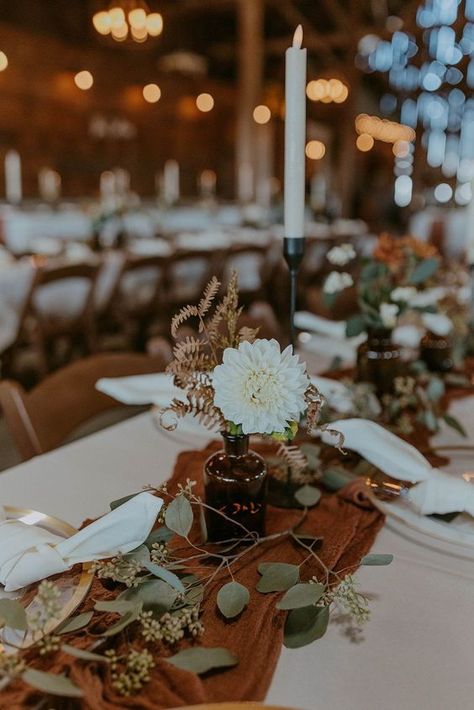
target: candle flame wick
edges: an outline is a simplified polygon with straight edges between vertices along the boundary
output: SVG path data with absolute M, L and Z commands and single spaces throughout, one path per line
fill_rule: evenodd
M 293 47 L 299 49 L 301 49 L 303 40 L 303 29 L 301 24 L 299 25 L 298 25 L 295 31 L 293 39 Z

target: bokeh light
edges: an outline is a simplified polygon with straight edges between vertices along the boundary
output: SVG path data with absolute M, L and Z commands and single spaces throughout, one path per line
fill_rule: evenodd
M 197 96 L 196 101 L 196 105 L 198 109 L 202 112 L 207 112 L 211 111 L 214 107 L 215 103 L 214 99 L 211 94 L 207 93 L 202 93 Z

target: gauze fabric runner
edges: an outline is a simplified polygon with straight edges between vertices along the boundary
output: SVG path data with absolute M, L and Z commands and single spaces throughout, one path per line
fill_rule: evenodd
M 0 520 L 0 584 L 4 585 L 7 592 L 16 590 L 35 582 L 67 570 L 75 564 L 111 557 L 119 553 L 127 553 L 139 546 L 149 536 L 164 501 L 144 491 L 69 538 L 63 539 L 43 529 L 14 520 Z
M 35 668 L 67 674 L 86 693 L 81 706 L 91 710 L 111 710 L 122 707 L 138 710 L 162 710 L 187 705 L 234 700 L 263 700 L 271 681 L 281 650 L 286 612 L 275 610 L 275 603 L 282 594 L 276 593 L 261 595 L 255 588 L 259 578 L 257 568 L 260 561 L 275 561 L 300 564 L 308 553 L 285 538 L 275 540 L 249 553 L 234 571 L 236 579 L 250 589 L 250 599 L 247 609 L 234 621 L 226 621 L 216 609 L 216 593 L 229 578 L 225 573 L 207 587 L 202 616 L 205 632 L 200 643 L 207 647 L 225 647 L 239 657 L 239 665 L 229 670 L 200 677 L 170 665 L 159 655 L 169 655 L 189 645 L 187 641 L 164 653 L 157 647 L 156 665 L 151 672 L 151 680 L 139 694 L 125 698 L 116 693 L 104 664 L 86 664 L 60 652 L 51 657 L 34 657 Z M 348 573 L 356 569 L 360 560 L 371 548 L 384 519 L 379 512 L 358 507 L 341 492 L 337 494 L 323 494 L 319 505 L 310 511 L 301 529 L 311 535 L 324 537 L 324 541 L 318 554 L 328 567 Z M 168 489 L 172 494 L 189 478 L 197 481 L 196 494 L 202 495 L 202 474 L 204 462 L 222 444 L 215 442 L 202 451 L 183 452 L 178 458 Z M 17 681 L 2 692 L 3 705 L 11 710 L 20 710 L 41 699 L 41 694 Z M 301 518 L 301 511 L 269 507 L 267 521 L 267 534 L 288 529 Z M 113 598 L 121 588 L 112 594 L 96 579 L 86 602 L 79 611 L 93 609 L 94 601 Z M 97 635 L 117 619 L 116 615 L 98 616 L 89 632 Z M 306 580 L 321 573 L 315 561 L 302 565 L 301 579 Z M 67 637 L 65 642 L 83 648 L 91 647 L 91 636 L 84 634 L 78 637 Z M 197 521 L 192 532 L 195 542 L 199 540 L 199 526 Z M 273 452 L 275 448 L 253 447 L 262 454 Z M 143 643 L 137 633 L 135 647 Z M 125 649 L 119 646 L 118 654 Z
M 413 446 L 375 422 L 356 418 L 331 422 L 331 428 L 344 434 L 344 447 L 357 452 L 372 464 L 388 475 L 399 480 L 417 484 L 408 491 L 407 497 L 413 508 L 422 515 L 437 513 L 464 512 L 474 516 L 474 486 L 461 478 L 457 478 L 432 467 L 426 458 Z M 323 433 L 323 442 L 332 443 L 333 439 L 329 433 Z

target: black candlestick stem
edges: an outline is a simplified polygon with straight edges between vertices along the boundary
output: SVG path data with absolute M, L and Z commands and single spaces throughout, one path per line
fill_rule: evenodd
M 294 320 L 296 308 L 297 290 L 297 278 L 299 269 L 304 255 L 305 247 L 305 238 L 288 238 L 284 237 L 284 243 L 283 254 L 289 269 L 290 275 L 290 339 L 294 350 L 296 345 L 296 332 Z

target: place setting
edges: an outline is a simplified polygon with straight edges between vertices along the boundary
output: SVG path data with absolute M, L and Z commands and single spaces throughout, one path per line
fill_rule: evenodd
M 427 710 L 469 707 L 472 695 L 474 515 L 474 157 L 471 153 L 473 14 L 468 2 L 352 3 L 330 0 L 318 8 L 288 0 L 178 1 L 122 0 L 46 8 L 27 0 L 15 0 L 1 14 L 0 83 L 8 110 L 0 120 L 4 138 L 0 212 L 0 707 L 46 710 L 134 708 L 144 710 L 320 710 L 328 708 Z

